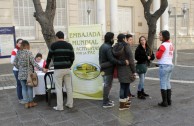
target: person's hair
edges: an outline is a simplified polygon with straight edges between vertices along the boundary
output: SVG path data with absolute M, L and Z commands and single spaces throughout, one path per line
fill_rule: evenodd
M 56 36 L 60 39 L 64 39 L 64 33 L 62 31 L 58 31 L 56 34 Z
M 149 54 L 153 53 L 152 52 L 151 48 L 150 47 L 147 42 L 147 40 L 145 36 L 140 36 L 139 39 L 139 45 L 141 45 L 141 38 L 144 38 L 146 42 L 145 44 L 147 49 L 148 48 L 150 50 Z
M 21 46 L 20 49 L 22 50 L 26 49 L 30 49 L 30 45 L 28 41 L 26 40 L 22 40 Z
M 110 32 L 107 32 L 104 37 L 104 42 L 106 43 L 111 41 L 114 37 L 114 33 Z
M 17 43 L 22 40 L 24 40 L 20 38 L 16 40 L 16 44 Z
M 165 30 L 162 30 L 160 33 L 162 34 L 163 40 L 161 41 L 166 41 L 170 39 L 170 35 L 169 31 Z
M 147 45 L 147 40 L 145 36 L 140 36 L 139 39 L 139 44 L 141 44 L 141 38 L 144 38 L 146 42 L 146 47 Z
M 42 59 L 42 54 L 41 53 L 37 53 L 35 57 L 36 58 L 41 57 Z
M 126 38 L 126 35 L 122 34 L 119 34 L 117 37 L 117 42 L 124 42 L 124 40 L 122 39 Z
M 130 34 L 127 34 L 126 36 L 127 40 L 131 37 L 134 37 Z

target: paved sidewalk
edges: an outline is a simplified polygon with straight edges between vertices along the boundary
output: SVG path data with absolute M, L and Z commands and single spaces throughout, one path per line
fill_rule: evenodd
M 23 105 L 19 104 L 17 100 L 16 95 L 15 89 L 5 90 L 0 90 L 0 126 L 47 126 L 45 125 L 54 126 L 178 126 L 194 126 L 194 110 L 193 106 L 194 102 L 194 94 L 193 92 L 194 88 L 193 84 L 186 84 L 172 83 L 173 90 L 172 97 L 173 102 L 172 106 L 165 108 L 161 108 L 156 104 L 161 101 L 159 86 L 159 81 L 146 80 L 145 91 L 150 94 L 150 98 L 145 99 L 147 100 L 132 99 L 132 105 L 130 109 L 125 111 L 119 111 L 118 108 L 119 104 L 118 99 L 118 95 L 119 85 L 117 80 L 115 80 L 111 93 L 110 97 L 114 100 L 116 105 L 112 108 L 104 109 L 101 106 L 101 101 L 79 99 L 75 99 L 74 109 L 73 110 L 65 108 L 65 110 L 61 112 L 57 112 L 48 107 L 43 96 L 36 97 L 36 101 L 38 102 L 38 106 L 34 108 L 25 109 Z M 135 93 L 138 79 L 132 85 L 132 92 Z M 56 101 L 54 98 L 52 101 L 52 106 L 56 105 Z
M 36 96 L 35 101 L 38 102 L 38 106 L 30 109 L 25 109 L 23 105 L 19 104 L 16 97 L 16 89 L 6 89 L 7 87 L 12 88 L 15 86 L 15 80 L 12 71 L 7 71 L 12 67 L 6 68 L 3 66 L 7 64 L 0 64 L 0 126 L 194 126 L 194 83 L 194 67 L 190 66 L 194 63 L 193 57 L 188 58 L 188 57 L 183 56 L 182 60 L 178 60 L 178 63 L 182 65 L 187 65 L 191 67 L 179 66 L 175 66 L 172 76 L 172 106 L 164 108 L 158 106 L 157 103 L 161 101 L 159 85 L 158 72 L 158 67 L 150 68 L 147 74 L 147 78 L 145 82 L 145 89 L 146 93 L 150 94 L 150 97 L 145 100 L 140 100 L 136 98 L 132 99 L 132 104 L 129 110 L 121 111 L 118 110 L 119 104 L 119 84 L 117 79 L 114 80 L 113 87 L 110 94 L 110 98 L 115 101 L 115 107 L 106 109 L 101 107 L 102 101 L 79 99 L 74 99 L 74 108 L 72 109 L 65 108 L 65 110 L 60 112 L 52 110 L 52 107 L 49 107 L 45 101 L 45 96 Z M 136 94 L 137 89 L 138 79 L 133 83 L 131 85 L 132 94 Z M 56 106 L 56 98 L 53 98 L 51 106 Z

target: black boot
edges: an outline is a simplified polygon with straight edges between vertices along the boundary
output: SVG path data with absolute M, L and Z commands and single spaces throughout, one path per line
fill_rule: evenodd
M 144 89 L 142 89 L 141 91 L 143 96 L 144 95 L 146 97 L 150 96 L 144 92 Z
M 161 89 L 162 102 L 157 104 L 160 106 L 165 107 L 169 106 L 168 105 L 167 100 L 167 90 Z
M 137 94 L 139 99 L 146 99 L 144 95 L 143 96 L 141 91 L 137 91 L 139 92 Z
M 171 89 L 167 89 L 167 99 L 168 105 L 171 105 L 172 104 L 171 97 Z

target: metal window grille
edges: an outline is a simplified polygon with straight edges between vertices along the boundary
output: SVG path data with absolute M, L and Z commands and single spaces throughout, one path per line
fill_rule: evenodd
M 88 15 L 87 10 L 90 9 L 91 9 L 90 18 L 90 22 L 91 24 L 95 24 L 96 22 L 96 1 L 94 0 L 78 0 L 79 17 L 79 23 L 80 25 L 84 25 L 88 24 Z
M 14 23 L 16 31 L 16 36 L 17 38 L 21 38 L 29 40 L 31 40 L 35 39 L 35 18 L 33 16 L 34 11 L 35 13 L 34 6 L 32 0 L 13 0 L 14 12 Z

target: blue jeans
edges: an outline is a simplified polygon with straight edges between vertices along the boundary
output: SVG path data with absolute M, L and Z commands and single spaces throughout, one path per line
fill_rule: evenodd
M 20 81 L 18 79 L 18 73 L 20 72 L 16 71 L 13 70 L 14 75 L 16 80 L 17 86 L 17 95 L 19 100 L 22 100 L 23 99 L 22 92 L 22 87 Z
M 141 73 L 143 74 L 138 74 L 139 76 L 139 82 L 138 87 L 138 91 L 142 91 L 140 90 L 144 89 L 144 85 L 145 77 L 145 73 Z
M 33 87 L 27 86 L 26 84 L 27 80 L 20 80 L 22 87 L 22 89 L 23 101 L 27 103 L 30 102 L 34 101 L 33 100 Z
M 172 71 L 174 66 L 172 65 L 165 64 L 161 64 L 160 66 L 159 64 L 159 69 L 160 83 L 160 88 L 165 90 L 170 89 L 171 89 L 171 87 L 170 80 Z
M 105 75 L 107 76 L 103 76 L 103 81 L 104 85 L 103 90 L 103 104 L 108 104 L 109 102 L 109 94 L 112 87 L 113 75 Z
M 124 99 L 128 97 L 129 91 L 129 84 L 131 83 L 120 83 L 120 99 Z

